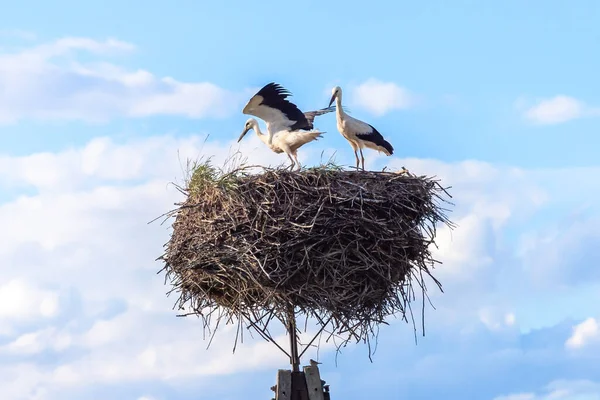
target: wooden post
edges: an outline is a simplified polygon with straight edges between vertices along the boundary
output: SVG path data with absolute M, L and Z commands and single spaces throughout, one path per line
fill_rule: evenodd
M 330 400 L 329 390 L 324 391 L 323 382 L 321 379 L 318 366 L 305 366 L 302 372 L 296 372 L 280 369 L 277 374 L 277 384 L 272 389 L 275 393 L 275 400 Z M 324 388 L 328 389 L 328 385 Z
M 309 400 L 324 400 L 324 394 L 318 366 L 305 366 L 304 371 L 308 392 Z
M 287 370 L 279 369 L 277 375 L 277 382 L 275 392 L 275 400 L 291 400 L 292 388 L 291 370 Z

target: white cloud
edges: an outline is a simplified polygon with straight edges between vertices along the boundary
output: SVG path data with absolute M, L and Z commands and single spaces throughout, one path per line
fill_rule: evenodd
M 117 383 L 150 380 L 186 379 L 201 376 L 229 374 L 250 369 L 272 369 L 287 363 L 286 357 L 272 345 L 245 335 L 244 343 L 239 345 L 235 355 L 231 352 L 235 333 L 234 326 L 224 327 L 207 352 L 200 321 L 192 318 L 178 319 L 171 308 L 174 300 L 164 295 L 169 289 L 155 273 L 161 266 L 153 260 L 160 254 L 168 232 L 157 222 L 148 227 L 147 222 L 172 208 L 182 196 L 168 182 L 182 180 L 182 164 L 188 158 L 195 159 L 201 154 L 212 155 L 214 164 L 220 165 L 237 150 L 238 144 L 212 141 L 197 136 L 184 139 L 165 136 L 142 139 L 120 145 L 107 138 L 96 138 L 82 148 L 20 157 L 5 157 L 0 160 L 0 186 L 33 186 L 38 192 L 0 204 L 0 216 L 11 229 L 0 232 L 2 264 L 0 268 L 0 282 L 8 282 L 0 287 L 0 318 L 22 323 L 11 330 L 3 324 L 4 345 L 0 345 L 0 376 L 11 376 L 2 366 L 2 355 L 19 360 L 49 352 L 59 354 L 81 354 L 73 360 L 67 357 L 57 365 L 38 364 L 29 360 L 21 367 L 32 379 L 0 380 L 8 400 L 20 399 L 16 394 L 36 392 L 40 399 L 56 398 L 61 388 L 111 382 Z M 252 137 L 245 140 L 239 147 L 250 163 L 268 165 L 284 161 Z M 50 284 L 62 288 L 58 293 L 43 288 Z M 110 306 L 117 300 L 123 303 L 120 310 Z M 57 316 L 61 319 L 47 322 L 43 319 Z M 65 295 L 74 292 L 70 300 Z M 16 360 L 11 368 L 17 370 Z M 306 356 L 314 356 L 312 349 Z
M 88 356 L 59 366 L 52 371 L 53 381 L 66 386 L 81 386 L 89 382 L 118 383 L 149 380 L 166 380 L 174 378 L 181 380 L 195 377 L 228 374 L 248 370 L 273 368 L 286 362 L 286 357 L 271 344 L 261 340 L 251 340 L 238 346 L 234 355 L 232 351 L 235 327 L 231 325 L 220 328 L 220 334 L 216 337 L 207 351 L 207 342 L 202 340 L 203 335 L 201 323 L 195 319 L 179 320 L 165 312 L 167 307 L 163 307 L 163 313 L 151 313 L 134 310 L 122 314 L 110 320 L 97 322 L 92 328 L 81 336 L 73 339 L 73 345 L 90 350 Z M 144 327 L 145 334 L 140 337 L 140 327 Z M 278 337 L 279 343 L 285 343 L 285 337 Z M 158 297 L 161 293 L 157 291 L 154 297 Z
M 406 89 L 397 85 L 392 82 L 384 82 L 371 78 L 359 85 L 350 87 L 350 93 L 349 102 L 351 107 L 355 106 L 366 110 L 376 116 L 381 116 L 393 110 L 398 110 L 410 108 L 418 102 L 417 97 Z
M 525 106 L 525 100 L 519 100 L 517 106 L 520 108 L 525 108 L 524 113 L 524 117 L 528 120 L 536 124 L 545 125 L 559 124 L 586 116 L 598 115 L 600 110 L 589 106 L 577 99 L 569 96 L 562 95 L 558 95 L 554 97 L 540 100 L 534 105 L 529 107 Z
M 526 266 L 525 271 L 536 287 L 547 287 L 563 288 L 575 285 L 581 286 L 600 281 L 600 271 L 591 267 L 600 263 L 600 255 L 592 250 L 600 238 L 600 229 L 599 220 L 592 214 L 593 210 L 588 208 L 587 212 L 568 212 L 553 221 L 546 221 L 542 229 L 533 230 L 523 237 L 520 244 L 520 252 Z M 595 185 L 589 185 L 587 196 L 593 196 L 596 191 Z
M 515 314 L 513 313 L 507 313 L 505 316 L 505 317 L 504 321 L 506 325 L 511 326 L 515 324 L 516 320 Z
M 479 308 L 479 318 L 482 323 L 489 329 L 495 331 L 505 330 L 510 329 L 515 325 L 516 321 L 515 314 L 512 312 L 507 312 L 500 307 L 492 306 L 488 306 Z
M 578 118 L 583 114 L 584 106 L 581 102 L 571 97 L 565 96 L 557 96 L 553 98 L 542 100 L 535 106 L 529 109 L 526 113 L 527 118 L 535 122 L 542 124 L 555 124 Z
M 170 136 L 155 136 L 120 144 L 107 137 L 95 137 L 81 149 L 75 150 L 70 149 L 55 153 L 38 153 L 20 157 L 0 156 L 0 185 L 11 187 L 33 187 L 44 192 L 62 193 L 79 188 L 90 188 L 105 182 L 122 183 L 135 180 L 157 178 L 180 182 L 184 172 L 186 160 L 195 160 L 202 156 L 210 156 L 214 165 L 222 167 L 228 158 L 247 160 L 247 164 L 264 166 L 290 164 L 285 154 L 276 154 L 269 149 L 254 135 L 249 135 L 240 143 L 236 143 L 237 135 L 233 135 L 229 141 L 208 140 L 204 135 L 180 139 Z M 302 162 L 312 155 L 320 154 L 319 150 L 306 147 L 299 151 L 299 157 Z M 37 201 L 23 196 L 19 201 L 26 202 Z
M 451 274 L 456 279 L 471 279 L 473 275 L 479 269 L 493 264 L 493 254 L 490 254 L 490 244 L 493 243 L 495 231 L 491 225 L 490 217 L 484 216 L 479 216 L 473 213 L 460 218 L 454 218 L 453 221 L 461 228 L 452 230 L 446 226 L 440 227 L 437 234 L 438 242 L 438 247 L 432 250 L 434 258 L 444 260 L 445 265 L 441 270 L 443 275 Z
M 22 399 L 24 393 L 39 399 L 66 398 L 60 393 L 76 386 L 82 391 L 93 391 L 93 385 L 122 385 L 134 382 L 193 382 L 204 385 L 211 376 L 263 369 L 266 375 L 287 364 L 286 357 L 270 344 L 246 338 L 235 354 L 231 353 L 235 327 L 227 326 L 219 334 L 208 351 L 202 337 L 201 323 L 193 318 L 177 319 L 172 309 L 173 297 L 166 298 L 163 277 L 154 274 L 161 266 L 154 261 L 168 237 L 168 229 L 156 223 L 149 226 L 145 223 L 171 208 L 182 196 L 166 182 L 182 178 L 181 163 L 200 154 L 214 155 L 215 164 L 220 165 L 237 147 L 234 141 L 221 142 L 196 136 L 180 139 L 169 136 L 158 136 L 121 143 L 105 138 L 93 139 L 83 147 L 64 151 L 0 159 L 0 187 L 34 187 L 37 191 L 0 203 L 0 220 L 12 229 L 0 231 L 0 282 L 6 282 L 0 291 L 0 314 L 36 322 L 9 330 L 0 347 L 0 385 L 7 400 Z M 418 174 L 436 174 L 450 189 L 458 204 L 451 216 L 459 225 L 456 231 L 440 236 L 440 251 L 436 254 L 444 263 L 435 273 L 445 286 L 444 302 L 436 302 L 437 311 L 428 314 L 434 327 L 444 323 L 456 333 L 471 323 L 516 330 L 517 309 L 493 296 L 501 290 L 494 278 L 509 268 L 522 268 L 517 264 L 497 269 L 504 245 L 502 232 L 512 223 L 519 226 L 550 200 L 551 196 L 528 171 L 495 167 L 485 163 L 470 161 L 452 164 L 431 160 L 394 160 L 390 164 L 405 165 Z M 272 153 L 252 135 L 238 146 L 250 163 L 268 164 L 286 162 L 285 157 Z M 48 354 L 55 362 L 41 362 L 33 357 Z M 157 397 L 150 389 L 135 395 Z
M 573 400 L 577 399 L 586 400 L 596 400 L 600 399 L 600 384 L 586 380 L 557 380 L 548 384 L 541 393 L 535 393 L 531 392 L 514 394 L 495 397 L 494 400 Z
M 52 291 L 38 288 L 31 284 L 20 279 L 12 279 L 0 287 L 0 317 L 10 319 L 14 319 L 47 318 L 56 316 L 59 311 L 59 303 L 58 294 Z
M 72 340 L 71 336 L 63 332 L 59 332 L 56 328 L 51 327 L 38 331 L 26 333 L 21 335 L 7 345 L 0 348 L 0 352 L 24 355 L 35 354 L 49 348 L 53 349 L 56 351 L 62 351 L 70 346 Z
M 504 396 L 500 396 L 493 399 L 495 400 L 535 400 L 536 396 L 532 393 L 520 393 L 519 394 L 515 394 Z
M 237 93 L 219 87 L 209 82 L 182 82 L 170 77 L 158 77 L 145 70 L 127 70 L 103 60 L 96 60 L 97 57 L 107 57 L 130 52 L 135 49 L 135 45 L 114 39 L 99 41 L 90 38 L 68 37 L 26 49 L 19 52 L 0 55 L 0 85 L 3 89 L 0 95 L 0 122 L 9 123 L 27 118 L 102 121 L 118 116 L 141 117 L 153 115 L 177 115 L 193 118 L 222 117 L 239 110 L 247 92 Z M 78 61 L 78 52 L 85 52 L 94 57 L 94 61 Z
M 589 318 L 574 327 L 572 335 L 568 339 L 565 344 L 566 347 L 574 349 L 578 349 L 585 346 L 591 342 L 600 340 L 600 325 L 595 318 Z

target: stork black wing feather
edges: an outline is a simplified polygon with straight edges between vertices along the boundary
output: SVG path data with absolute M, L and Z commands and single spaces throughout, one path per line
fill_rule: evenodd
M 272 82 L 266 85 L 255 94 L 259 96 L 263 97 L 261 104 L 279 110 L 291 121 L 297 121 L 289 128 L 292 130 L 302 129 L 309 130 L 312 128 L 312 123 L 310 123 L 304 113 L 293 103 L 285 99 L 292 95 L 289 91 L 279 84 Z
M 376 128 L 369 124 L 366 124 L 371 128 L 371 132 L 366 132 L 357 134 L 357 137 L 362 140 L 370 142 L 378 146 L 385 148 L 391 155 L 394 150 L 392 145 L 387 141 L 384 138 L 381 134 Z

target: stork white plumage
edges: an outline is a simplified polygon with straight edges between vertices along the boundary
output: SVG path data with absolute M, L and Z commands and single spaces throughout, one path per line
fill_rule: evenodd
M 348 140 L 354 151 L 356 159 L 356 168 L 359 169 L 359 160 L 357 152 L 360 151 L 362 162 L 362 168 L 364 171 L 364 156 L 362 150 L 364 148 L 368 148 L 382 152 L 388 156 L 392 155 L 394 150 L 391 144 L 371 125 L 348 115 L 344 110 L 342 106 L 342 90 L 338 85 L 332 89 L 332 96 L 329 103 L 329 108 L 335 100 L 336 102 L 336 114 L 338 131 Z
M 266 123 L 269 137 L 268 144 L 272 144 L 273 136 L 279 132 L 310 131 L 314 129 L 313 123 L 316 116 L 325 114 L 334 111 L 333 107 L 303 113 L 296 105 L 286 98 L 292 95 L 289 91 L 278 84 L 271 82 L 266 85 L 257 92 L 248 102 L 242 110 L 243 114 L 250 115 L 263 119 Z
M 285 152 L 292 163 L 291 166 L 292 170 L 296 164 L 299 171 L 301 167 L 297 157 L 297 150 L 303 145 L 319 138 L 323 132 L 315 131 L 279 131 L 272 136 L 272 143 L 270 144 L 267 135 L 263 134 L 256 119 L 251 118 L 246 121 L 244 129 L 237 141 L 240 142 L 247 133 L 252 129 L 255 131 L 260 140 L 264 143 L 274 152 L 278 154 Z

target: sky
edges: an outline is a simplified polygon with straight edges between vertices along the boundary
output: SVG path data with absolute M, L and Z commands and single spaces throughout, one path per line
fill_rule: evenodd
M 274 80 L 293 92 L 292 100 L 304 111 L 327 107 L 333 85 L 341 85 L 350 114 L 374 125 L 396 148 L 392 157 L 366 150 L 367 169 L 407 167 L 413 173 L 437 176 L 452 194 L 454 231 L 440 227 L 434 256 L 444 263 L 433 271 L 445 290 L 429 293 L 436 310 L 426 306 L 426 333 L 415 344 L 413 326 L 396 319 L 380 330 L 378 349 L 370 363 L 364 344 L 350 345 L 337 354 L 328 343 L 306 354 L 324 363 L 319 367 L 335 398 L 522 400 L 600 400 L 600 220 L 599 197 L 600 55 L 594 50 L 600 37 L 600 3 L 591 0 L 482 2 L 471 0 L 417 2 L 357 1 L 244 2 L 238 1 L 169 3 L 145 0 L 90 2 L 59 0 L 45 3 L 27 0 L 4 4 L 0 19 L 0 218 L 6 229 L 0 232 L 0 384 L 3 399 L 70 400 L 161 400 L 270 398 L 277 369 L 288 367 L 288 360 L 272 345 L 250 336 L 232 353 L 235 327 L 222 327 L 208 350 L 197 318 L 177 318 L 157 259 L 170 235 L 170 224 L 148 223 L 183 199 L 171 183 L 183 181 L 185 160 L 211 156 L 217 165 L 237 150 L 252 163 L 275 166 L 289 161 L 265 147 L 253 132 L 237 143 L 247 117 L 240 109 L 259 87 Z M 346 166 L 355 162 L 351 148 L 337 131 L 332 114 L 318 117 L 314 124 L 326 134 L 298 151 L 302 165 L 315 165 L 331 156 Z

